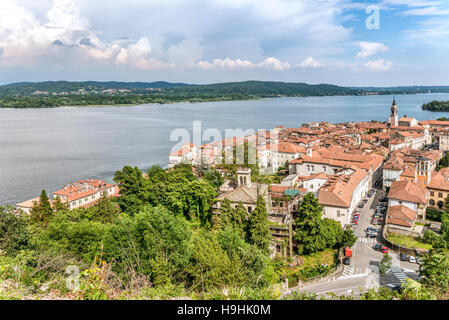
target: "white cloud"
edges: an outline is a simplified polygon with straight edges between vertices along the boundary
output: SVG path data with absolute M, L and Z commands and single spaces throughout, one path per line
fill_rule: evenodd
M 298 67 L 307 68 L 316 68 L 323 67 L 324 65 L 320 63 L 311 57 L 309 57 L 307 58 L 299 64 L 297 65 Z
M 359 45 L 360 46 L 360 50 L 357 55 L 358 58 L 365 58 L 374 55 L 378 53 L 384 52 L 389 50 L 388 46 L 385 45 L 381 43 L 375 42 L 360 42 Z
M 289 69 L 292 66 L 287 62 L 282 62 L 278 59 L 273 57 L 268 57 L 263 61 L 259 63 L 254 63 L 250 61 L 246 60 L 236 59 L 231 59 L 228 57 L 224 59 L 215 59 L 211 62 L 205 61 L 199 61 L 197 64 L 198 67 L 204 70 L 217 69 L 260 69 L 279 70 L 277 71 Z
M 51 64 L 57 61 L 62 62 L 66 57 L 66 63 L 76 64 L 87 63 L 99 63 L 125 65 L 130 67 L 148 70 L 174 67 L 174 63 L 167 63 L 150 56 L 152 50 L 149 40 L 143 37 L 136 42 L 125 47 L 119 42 L 108 43 L 100 40 L 96 32 L 91 30 L 88 19 L 80 15 L 80 11 L 73 0 L 54 0 L 52 5 L 45 15 L 45 21 L 41 21 L 35 17 L 33 13 L 11 0 L 0 0 L 0 47 L 4 50 L 0 60 L 0 65 L 11 67 L 25 67 L 34 65 L 44 61 Z
M 372 71 L 388 71 L 392 67 L 393 63 L 389 61 L 382 59 L 378 59 L 373 61 L 372 60 L 368 61 L 364 64 L 365 67 Z

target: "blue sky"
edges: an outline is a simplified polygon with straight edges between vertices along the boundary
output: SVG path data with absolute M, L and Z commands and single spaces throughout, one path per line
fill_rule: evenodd
M 449 85 L 449 0 L 383 0 L 371 1 L 325 0 L 140 0 L 115 1 L 93 0 L 0 0 L 0 84 L 23 81 L 68 80 L 166 81 L 196 83 L 209 83 L 248 80 L 252 79 L 362 86 L 432 85 Z M 376 27 L 367 27 L 367 19 Z M 369 19 L 378 12 L 379 19 Z

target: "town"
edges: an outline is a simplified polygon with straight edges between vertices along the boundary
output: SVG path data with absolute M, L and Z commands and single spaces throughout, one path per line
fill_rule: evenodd
M 212 208 L 214 226 L 222 224 L 224 210 L 243 210 L 248 218 L 260 207 L 260 198 L 267 212 L 270 233 L 269 248 L 270 258 L 282 257 L 292 259 L 291 267 L 301 262 L 295 260 L 298 247 L 295 235 L 300 208 L 304 201 L 317 200 L 323 217 L 338 222 L 343 230 L 350 230 L 356 240 L 340 250 L 338 267 L 330 272 L 322 273 L 328 277 L 319 276 L 316 283 L 310 281 L 293 283 L 282 283 L 284 294 L 291 294 L 295 289 L 307 292 L 345 292 L 346 288 L 357 286 L 369 289 L 383 285 L 398 290 L 408 279 L 419 279 L 417 272 L 423 255 L 428 251 L 428 245 L 420 242 L 429 230 L 440 235 L 441 224 L 435 215 L 442 214 L 449 196 L 449 167 L 441 166 L 442 160 L 449 148 L 449 121 L 436 120 L 418 121 L 405 115 L 399 119 L 397 103 L 394 99 L 390 111 L 390 116 L 386 122 L 304 123 L 298 128 L 276 127 L 269 131 L 261 130 L 254 134 L 216 141 L 198 147 L 190 143 L 169 155 L 168 172 L 187 164 L 197 176 L 206 168 L 211 168 L 220 175 L 223 183 L 217 186 Z M 68 210 L 93 207 L 103 196 L 118 200 L 122 194 L 119 184 L 111 184 L 102 180 L 88 179 L 72 183 L 53 193 L 53 205 L 58 201 L 66 205 Z M 372 278 L 375 272 L 370 263 L 378 261 L 391 251 L 393 255 L 392 266 L 380 281 Z M 29 215 L 40 202 L 41 196 L 15 205 L 18 209 Z M 339 280 L 330 286 L 321 280 L 331 278 Z M 147 180 L 152 169 L 148 173 L 138 174 Z M 238 150 L 243 150 L 247 154 L 238 156 Z

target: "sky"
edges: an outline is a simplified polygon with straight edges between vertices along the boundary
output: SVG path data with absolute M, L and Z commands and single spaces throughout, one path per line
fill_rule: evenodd
M 262 80 L 332 84 L 350 86 L 449 85 L 449 0 L 392 0 L 362 1 L 340 0 L 65 0 L 0 0 L 0 84 L 27 81 L 67 80 L 72 81 L 160 81 L 195 83 L 210 83 L 251 80 Z

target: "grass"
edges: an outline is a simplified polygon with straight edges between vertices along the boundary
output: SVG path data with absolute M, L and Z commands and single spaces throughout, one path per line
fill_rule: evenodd
M 338 250 L 332 249 L 326 249 L 326 250 L 308 255 L 301 256 L 304 262 L 302 265 L 291 267 L 286 266 L 283 270 L 287 273 L 296 272 L 302 269 L 319 266 L 322 264 L 326 264 L 330 266 L 334 264 L 335 260 L 335 256 Z
M 417 248 L 424 249 L 428 250 L 432 248 L 432 245 L 421 242 L 420 239 L 409 236 L 391 233 L 387 234 L 387 239 L 395 244 L 398 244 L 404 247 L 411 248 Z

